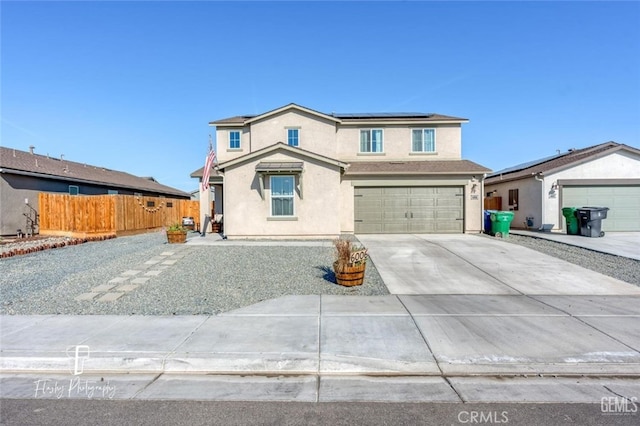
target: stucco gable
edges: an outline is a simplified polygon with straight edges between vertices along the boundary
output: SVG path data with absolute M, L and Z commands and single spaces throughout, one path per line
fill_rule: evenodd
M 294 155 L 297 157 L 307 158 L 331 165 L 346 168 L 348 164 L 335 159 L 324 156 L 299 148 L 290 146 L 281 142 L 272 145 L 237 158 L 220 164 L 218 166 L 218 170 L 223 170 L 226 168 L 238 166 L 252 161 L 265 156 L 281 153 L 290 155 Z
M 258 121 L 263 120 L 282 113 L 290 111 L 297 111 L 321 118 L 330 121 L 338 123 L 342 120 L 335 117 L 292 103 L 279 108 L 278 108 L 256 116 L 248 119 L 245 122 L 245 124 L 249 124 Z

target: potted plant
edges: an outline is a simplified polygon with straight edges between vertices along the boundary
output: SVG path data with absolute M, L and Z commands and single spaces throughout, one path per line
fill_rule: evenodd
M 215 233 L 221 233 L 222 231 L 222 219 L 223 215 L 221 214 L 216 214 L 213 216 L 212 227 L 212 232 Z
M 174 224 L 169 227 L 166 232 L 167 238 L 169 244 L 173 244 L 186 243 L 187 229 L 178 223 L 179 224 Z
M 353 286 L 362 285 L 366 266 L 367 256 L 367 250 L 363 247 L 354 245 L 352 241 L 344 237 L 339 237 L 333 241 L 335 249 L 335 260 L 333 264 L 334 272 L 336 277 L 336 281 L 339 285 L 348 286 Z

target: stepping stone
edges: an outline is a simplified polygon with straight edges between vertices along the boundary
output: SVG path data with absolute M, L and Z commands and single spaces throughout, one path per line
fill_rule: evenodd
M 129 276 L 131 276 L 139 274 L 142 271 L 138 270 L 130 270 L 123 272 L 122 275 Z
M 97 296 L 101 294 L 96 292 L 91 292 L 89 293 L 84 293 L 74 298 L 74 300 L 79 301 L 85 301 L 92 300 Z
M 131 281 L 132 284 L 143 284 L 147 282 L 150 278 L 151 277 L 139 277 L 141 278 L 136 278 Z
M 162 265 L 172 265 L 176 263 L 178 261 L 176 260 L 167 260 L 162 262 Z
M 104 284 L 95 287 L 91 290 L 92 292 L 97 293 L 106 292 L 112 289 L 115 285 Z
M 175 254 L 175 252 L 165 252 L 161 253 L 161 256 L 171 256 Z
M 153 270 L 145 273 L 146 276 L 158 276 L 161 272 L 162 274 L 162 270 Z
M 111 302 L 116 300 L 125 294 L 121 292 L 111 292 L 113 293 L 108 293 L 96 300 L 103 302 Z
M 124 282 L 128 280 L 130 278 L 126 277 L 117 277 L 109 281 L 109 283 L 115 283 L 115 284 Z
M 161 262 L 161 260 L 151 260 L 144 262 L 146 265 L 153 265 Z
M 116 291 L 129 292 L 133 291 L 134 290 L 140 286 L 131 284 L 126 284 L 120 286 L 115 289 Z

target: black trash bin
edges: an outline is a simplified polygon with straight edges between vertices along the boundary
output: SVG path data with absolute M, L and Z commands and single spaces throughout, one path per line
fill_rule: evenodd
M 577 210 L 578 217 L 580 228 L 580 235 L 588 237 L 602 237 L 606 234 L 601 230 L 602 224 L 602 219 L 606 219 L 609 208 L 605 207 L 582 207 Z

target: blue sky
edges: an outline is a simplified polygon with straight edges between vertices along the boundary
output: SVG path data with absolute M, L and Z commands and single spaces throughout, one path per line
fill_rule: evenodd
M 433 112 L 467 118 L 471 121 L 463 126 L 463 157 L 495 170 L 563 151 L 613 140 L 640 148 L 640 2 L 128 2 L 1 2 L 0 6 L 1 32 L 1 145 L 24 150 L 34 144 L 36 152 L 115 169 L 142 176 L 153 176 L 162 183 L 187 191 L 198 188 L 190 173 L 204 164 L 209 134 L 214 134 L 207 122 L 235 115 L 261 113 L 292 102 L 323 112 Z

